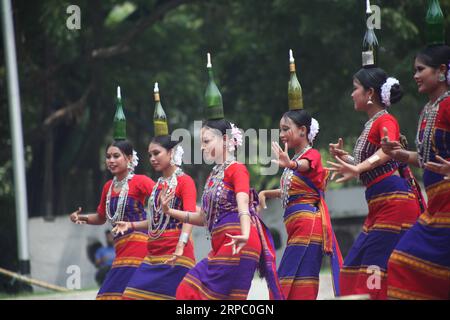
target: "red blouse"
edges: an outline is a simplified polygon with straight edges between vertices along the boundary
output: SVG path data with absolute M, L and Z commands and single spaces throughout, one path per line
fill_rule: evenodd
M 140 202 L 145 206 L 145 199 L 150 196 L 155 183 L 152 179 L 144 175 L 134 175 L 132 179 L 128 182 L 129 186 L 128 197 L 134 198 Z M 100 202 L 97 208 L 97 212 L 101 217 L 105 217 L 106 211 L 106 200 L 108 192 L 113 180 L 108 180 L 103 188 Z M 111 192 L 111 197 L 119 196 L 120 193 L 114 192 L 114 188 Z
M 187 174 L 184 174 L 177 177 L 178 183 L 175 192 L 175 198 L 181 199 L 183 207 L 182 210 L 192 212 L 196 212 L 196 203 L 197 193 L 195 183 L 193 179 Z M 162 189 L 163 185 L 160 185 L 158 189 Z
M 400 130 L 399 125 L 395 117 L 390 114 L 384 114 L 374 121 L 371 128 L 369 132 L 368 139 L 372 144 L 379 146 L 381 145 L 381 140 L 384 136 L 383 128 L 386 127 L 388 131 L 388 136 L 390 141 L 399 141 L 400 135 Z
M 232 186 L 233 189 L 236 194 L 240 192 L 244 192 L 245 193 L 250 194 L 250 176 L 248 171 L 245 165 L 241 163 L 235 162 L 227 167 L 224 173 L 224 182 Z
M 302 155 L 300 159 L 304 159 L 308 160 L 310 165 L 310 169 L 305 172 L 301 172 L 301 175 L 307 178 L 312 181 L 315 186 L 322 190 L 324 189 L 325 175 L 325 171 L 322 164 L 320 152 L 316 149 L 310 148 L 306 153 Z

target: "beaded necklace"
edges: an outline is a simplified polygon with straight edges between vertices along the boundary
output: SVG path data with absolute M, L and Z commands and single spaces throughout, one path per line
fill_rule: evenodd
M 149 215 L 148 218 L 148 233 L 150 238 L 154 240 L 159 238 L 165 230 L 166 230 L 170 220 L 170 216 L 166 215 L 162 210 L 161 204 L 157 205 L 157 193 L 159 186 L 163 184 L 167 184 L 167 189 L 166 193 L 176 189 L 178 182 L 177 178 L 184 173 L 181 168 L 177 167 L 177 168 L 171 176 L 167 178 L 161 177 L 158 180 L 152 191 L 147 207 Z M 169 202 L 169 207 L 172 208 L 174 207 L 175 197 Z
M 214 167 L 210 175 L 206 181 L 202 197 L 202 203 L 207 203 L 209 204 L 204 212 L 205 216 L 204 220 L 205 222 L 206 236 L 209 241 L 211 238 L 211 233 L 209 230 L 209 228 L 213 229 L 214 225 L 218 222 L 219 214 L 219 204 L 221 195 L 224 188 L 224 181 L 223 183 L 225 169 L 226 170 L 232 163 L 236 162 L 234 158 L 224 162 L 223 164 L 219 164 Z
M 387 110 L 383 109 L 377 113 L 365 123 L 365 127 L 363 131 L 357 140 L 355 146 L 353 153 L 354 161 L 355 165 L 357 165 L 362 162 L 362 157 L 365 146 L 368 139 L 369 133 L 371 129 L 374 122 L 379 118 L 385 114 L 388 114 Z
M 281 197 L 281 201 L 283 208 L 286 208 L 288 203 L 289 195 L 289 190 L 291 186 L 291 184 L 292 178 L 294 174 L 294 170 L 291 169 L 286 167 L 283 172 L 280 182 Z M 312 148 L 309 144 L 306 147 L 296 154 L 294 156 L 291 161 L 296 161 L 302 156 L 309 150 Z
M 450 96 L 450 91 L 447 91 L 437 99 L 434 103 L 428 102 L 425 106 L 420 116 L 418 126 L 415 143 L 417 148 L 418 158 L 419 163 L 420 167 L 423 167 L 425 163 L 429 161 L 432 147 L 433 134 L 433 130 L 435 126 L 436 117 L 437 117 L 439 109 L 439 103 L 449 96 Z M 426 124 L 423 133 L 422 140 L 420 137 L 420 132 L 422 124 L 425 119 Z
M 107 194 L 106 203 L 106 213 L 108 221 L 113 225 L 118 221 L 123 221 L 128 194 L 129 188 L 128 181 L 132 179 L 134 175 L 132 172 L 129 172 L 127 176 L 122 180 L 119 181 L 116 176 L 113 179 L 113 181 L 110 186 Z M 117 205 L 114 215 L 111 215 L 111 208 L 110 208 L 112 188 L 116 189 L 121 188 Z

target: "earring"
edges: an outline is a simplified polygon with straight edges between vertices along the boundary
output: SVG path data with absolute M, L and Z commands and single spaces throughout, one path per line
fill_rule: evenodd
M 130 162 L 128 162 L 127 167 L 128 170 L 130 170 L 134 167 L 132 167 L 132 163 Z
M 305 137 L 305 134 L 304 133 L 300 133 L 300 137 Z
M 444 82 L 446 79 L 445 80 L 445 75 L 442 73 L 440 73 L 439 76 L 439 80 L 440 82 Z
M 372 105 L 373 103 L 370 95 L 369 98 L 369 99 L 367 103 L 368 105 Z

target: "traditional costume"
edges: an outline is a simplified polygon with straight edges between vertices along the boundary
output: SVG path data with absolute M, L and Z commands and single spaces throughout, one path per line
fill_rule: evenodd
M 319 286 L 319 274 L 324 253 L 330 256 L 335 295 L 339 295 L 338 279 L 342 258 L 331 224 L 330 216 L 324 198 L 324 193 L 329 174 L 323 169 L 320 152 L 309 145 L 295 155 L 292 160 L 297 161 L 303 159 L 308 160 L 311 169 L 306 172 L 285 168 L 282 175 L 280 184 L 282 205 L 285 210 L 283 217 L 288 236 L 287 245 L 280 263 L 278 274 L 285 299 L 294 300 L 309 300 L 317 298 Z M 303 108 L 301 91 L 294 96 L 289 89 L 289 110 L 299 110 Z M 319 129 L 317 121 L 313 119 L 310 128 L 309 140 L 311 144 Z M 291 53 L 290 70 L 295 75 L 295 67 L 294 60 Z M 294 81 L 298 81 L 296 75 Z M 300 87 L 291 85 L 288 87 Z
M 186 239 L 181 239 L 183 223 L 162 213 L 159 196 L 164 186 L 168 192 L 175 189 L 175 196 L 169 206 L 174 209 L 192 212 L 196 212 L 196 189 L 195 184 L 191 177 L 183 172 L 180 167 L 182 158 L 183 150 L 181 146 L 175 146 L 172 162 L 178 166 L 170 178 L 159 178 L 151 194 L 148 204 L 148 218 L 149 230 L 148 251 L 147 255 L 129 282 L 123 295 L 123 299 L 143 299 L 160 300 L 175 299 L 176 290 L 180 282 L 188 271 L 195 265 L 194 249 L 192 241 L 185 233 Z M 156 82 L 155 87 L 155 99 L 156 103 L 154 119 L 155 136 L 168 136 L 168 128 L 166 116 L 160 102 L 159 89 Z M 183 255 L 177 258 L 173 264 L 164 263 L 171 258 L 179 241 L 185 242 Z
M 144 209 L 145 199 L 150 195 L 155 184 L 153 180 L 144 175 L 135 175 L 133 172 L 138 160 L 136 153 L 133 151 L 133 160 L 128 175 L 124 180 L 120 181 L 115 177 L 104 185 L 100 202 L 97 209 L 99 215 L 106 218 L 113 226 L 118 221 L 138 222 L 146 219 L 146 213 Z M 97 299 L 101 300 L 114 299 L 112 300 L 121 299 L 124 290 L 128 282 L 141 263 L 147 252 L 147 243 L 148 237 L 146 233 L 134 230 L 130 230 L 123 235 L 114 235 L 114 246 L 116 255 L 111 269 L 108 273 L 97 295 Z M 126 138 L 125 124 L 125 117 L 123 113 L 120 92 L 120 88 L 118 88 L 117 108 L 114 125 L 114 140 L 122 140 Z M 121 188 L 120 193 L 113 190 Z
M 426 189 L 428 200 L 428 208 L 414 225 L 404 236 L 397 245 L 389 260 L 388 269 L 388 297 L 392 299 L 450 299 L 450 180 L 446 180 L 444 176 L 425 169 L 423 176 L 423 181 Z M 418 150 L 419 161 L 421 165 L 429 161 L 436 161 L 436 154 L 447 160 L 450 160 L 450 90 L 432 103 L 428 103 L 424 108 L 420 117 L 416 142 Z
M 255 271 L 259 269 L 261 274 L 266 277 L 270 294 L 273 299 L 281 299 L 282 297 L 276 274 L 275 250 L 270 233 L 258 216 L 255 209 L 258 202 L 258 198 L 254 190 L 249 186 L 250 177 L 245 165 L 232 159 L 214 167 L 206 182 L 202 198 L 202 210 L 211 242 L 212 249 L 206 258 L 201 261 L 188 272 L 178 288 L 176 295 L 177 299 L 214 299 L 221 300 L 230 299 L 235 300 L 246 299 L 248 294 Z M 249 212 L 251 216 L 251 226 L 248 242 L 238 254 L 232 255 L 232 246 L 224 246 L 232 240 L 225 234 L 236 235 L 241 235 L 240 220 L 236 197 L 239 192 L 247 193 L 250 199 L 249 206 Z M 213 80 L 210 61 L 208 61 L 208 70 L 210 78 L 206 93 L 208 119 L 223 119 L 222 99 L 219 91 Z M 240 131 L 233 125 L 233 132 L 232 143 L 236 143 Z
M 344 261 L 340 276 L 341 295 L 364 294 L 369 294 L 372 299 L 386 299 L 387 291 L 387 262 L 394 248 L 405 232 L 413 225 L 424 208 L 424 204 L 420 190 L 411 173 L 409 168 L 395 160 L 391 159 L 371 170 L 361 173 L 359 178 L 366 188 L 365 195 L 369 211 L 360 234 L 352 246 Z M 381 141 L 384 136 L 383 128 L 387 128 L 390 140 L 400 141 L 400 129 L 397 121 L 385 108 L 371 117 L 366 123 L 363 131 L 357 141 L 354 150 L 354 165 L 357 165 L 372 157 L 381 147 Z M 390 94 L 391 86 L 399 82 L 395 79 L 389 77 L 381 88 L 381 100 L 387 108 L 390 104 Z M 363 68 L 369 68 L 375 67 L 372 51 L 365 51 L 363 55 Z

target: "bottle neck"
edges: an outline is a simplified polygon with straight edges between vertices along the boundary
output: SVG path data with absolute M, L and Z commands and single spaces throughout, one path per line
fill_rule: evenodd
M 295 63 L 290 63 L 289 68 L 291 75 L 294 73 L 295 75 L 296 69 Z

